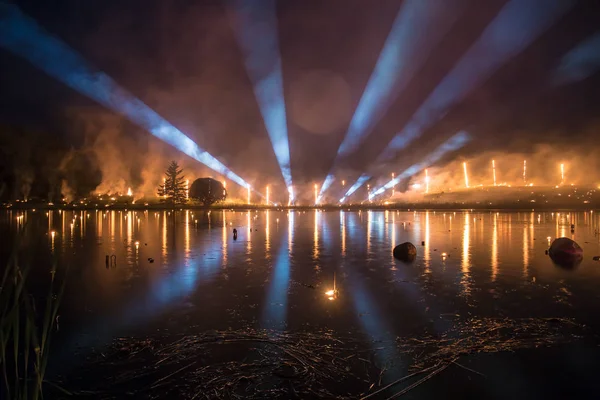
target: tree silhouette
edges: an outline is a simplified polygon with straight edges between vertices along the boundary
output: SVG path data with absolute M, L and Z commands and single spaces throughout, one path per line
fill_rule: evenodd
M 182 175 L 183 171 L 176 161 L 172 161 L 165 172 L 165 176 L 163 184 L 158 187 L 158 195 L 167 201 L 173 204 L 180 204 L 185 202 L 187 198 L 187 190 L 184 176 Z
M 194 181 L 190 188 L 189 197 L 200 202 L 205 206 L 208 206 L 218 201 L 222 201 L 226 199 L 227 193 L 222 183 L 212 178 L 201 178 Z

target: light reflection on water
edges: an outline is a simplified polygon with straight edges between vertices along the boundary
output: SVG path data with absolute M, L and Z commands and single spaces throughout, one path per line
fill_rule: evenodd
M 324 327 L 346 332 L 356 330 L 370 343 L 379 363 L 385 364 L 397 358 L 397 354 L 377 352 L 378 343 L 393 341 L 395 337 L 427 331 L 441 334 L 454 322 L 451 316 L 569 316 L 585 319 L 592 325 L 600 313 L 596 293 L 600 278 L 600 267 L 591 257 L 600 254 L 600 237 L 593 233 L 600 226 L 599 213 L 485 212 L 301 211 L 238 212 L 230 211 L 121 212 L 97 211 L 0 212 L 0 232 L 6 240 L 2 256 L 6 257 L 11 239 L 28 223 L 39 238 L 33 268 L 43 280 L 55 253 L 60 263 L 72 266 L 63 309 L 64 330 L 70 332 L 73 342 L 84 343 L 80 335 L 93 333 L 90 344 L 132 331 L 159 326 L 175 332 L 194 326 L 204 330 L 251 326 L 284 330 L 310 329 Z M 572 236 L 584 249 L 584 262 L 575 272 L 556 268 L 544 253 L 548 246 L 547 237 L 555 238 L 557 234 Z M 392 247 L 407 240 L 417 245 L 418 260 L 409 265 L 392 260 Z M 334 272 L 339 296 L 330 302 L 324 293 L 331 288 Z M 107 268 L 104 256 L 116 254 L 117 266 Z M 231 233 L 235 227 L 240 234 L 235 241 Z M 571 235 L 570 223 L 577 225 Z

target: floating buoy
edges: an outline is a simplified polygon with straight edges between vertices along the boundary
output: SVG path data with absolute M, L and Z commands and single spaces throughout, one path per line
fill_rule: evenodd
M 233 239 L 236 240 L 237 240 L 237 229 L 234 228 L 233 231 Z

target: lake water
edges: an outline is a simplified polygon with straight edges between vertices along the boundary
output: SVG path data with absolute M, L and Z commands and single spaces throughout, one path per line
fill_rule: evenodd
M 19 232 L 28 229 L 27 249 L 20 258 L 32 267 L 31 289 L 42 293 L 55 261 L 59 272 L 68 271 L 67 285 L 60 309 L 59 329 L 54 338 L 55 354 L 51 360 L 50 375 L 68 386 L 101 388 L 121 370 L 130 368 L 111 359 L 119 359 L 118 343 L 151 340 L 154 345 L 141 348 L 148 352 L 172 342 L 208 332 L 220 335 L 258 335 L 266 340 L 285 340 L 299 347 L 292 359 L 311 348 L 324 356 L 331 343 L 339 343 L 340 364 L 347 360 L 346 375 L 357 375 L 345 388 L 322 379 L 326 392 L 307 392 L 305 383 L 275 383 L 266 389 L 264 397 L 325 397 L 332 394 L 354 398 L 370 393 L 417 369 L 455 360 L 447 369 L 408 393 L 412 398 L 458 396 L 465 398 L 505 398 L 594 397 L 590 391 L 597 387 L 593 370 L 600 366 L 597 335 L 600 331 L 600 263 L 591 259 L 600 253 L 600 212 L 532 212 L 272 211 L 51 211 L 0 213 L 0 232 L 3 242 L 0 255 L 5 261 Z M 571 237 L 584 248 L 584 261 L 573 271 L 555 266 L 544 252 L 555 237 Z M 417 246 L 418 258 L 410 265 L 392 259 L 392 247 L 408 240 Z M 371 398 L 387 398 L 415 381 L 402 382 Z M 208 367 L 206 359 L 176 375 L 189 381 L 191 370 Z M 156 365 L 158 354 L 151 354 L 139 365 Z M 199 373 L 194 379 L 203 391 L 208 383 Z M 222 359 L 237 356 L 210 349 Z M 239 348 L 231 353 L 261 351 Z M 110 367 L 101 366 L 103 358 L 111 361 Z

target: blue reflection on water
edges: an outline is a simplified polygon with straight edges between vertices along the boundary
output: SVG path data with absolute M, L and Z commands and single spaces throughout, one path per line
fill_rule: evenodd
M 407 265 L 399 261 L 394 262 L 400 265 L 394 270 L 394 282 L 402 295 L 408 299 L 408 303 L 416 305 L 413 309 L 420 316 L 423 321 L 430 320 L 435 332 L 439 334 L 450 328 L 451 323 L 440 319 L 432 319 L 431 321 L 427 316 L 427 307 L 431 310 L 430 315 L 440 315 L 439 308 L 434 304 L 428 301 L 422 288 L 419 287 L 417 282 L 414 282 L 414 276 L 410 276 L 407 272 L 413 270 L 411 265 Z M 414 214 L 415 218 L 412 224 L 414 234 L 412 236 L 414 241 L 420 241 L 421 236 L 424 226 L 424 219 L 421 218 L 422 214 Z M 396 225 L 392 224 L 392 229 L 396 229 Z M 419 265 L 419 273 L 422 273 L 420 267 Z M 403 242 L 406 240 L 401 240 L 398 242 Z M 419 254 L 419 247 L 417 250 Z
M 291 247 L 293 231 L 293 213 L 290 213 L 289 220 L 290 228 L 288 234 L 288 241 L 282 240 L 276 258 L 265 303 L 262 314 L 261 321 L 261 326 L 268 329 L 285 330 L 287 322 L 288 293 L 290 282 L 290 265 Z
M 377 361 L 380 367 L 392 365 L 388 370 L 392 377 L 397 373 L 399 365 L 393 361 L 401 361 L 402 359 L 399 353 L 396 349 L 396 336 L 391 328 L 386 322 L 388 320 L 387 316 L 383 314 L 370 292 L 363 283 L 362 278 L 357 272 L 351 268 L 346 270 L 346 280 L 348 284 L 348 290 L 342 295 L 350 297 L 362 329 L 372 341 L 371 346 Z M 357 213 L 351 213 L 348 219 L 349 236 L 353 246 L 364 246 L 366 242 L 366 238 L 360 223 L 357 223 Z M 385 351 L 377 350 L 381 346 L 376 343 L 384 343 L 387 345 Z
M 136 299 L 124 307 L 121 317 L 121 323 L 126 326 L 134 324 L 151 318 L 162 312 L 172 303 L 189 295 L 194 291 L 199 283 L 209 281 L 220 268 L 222 260 L 222 241 L 217 239 L 216 235 L 207 242 L 208 248 L 204 251 L 201 259 L 196 262 L 189 262 L 185 261 L 172 272 L 156 277 L 149 290 L 140 298 Z

